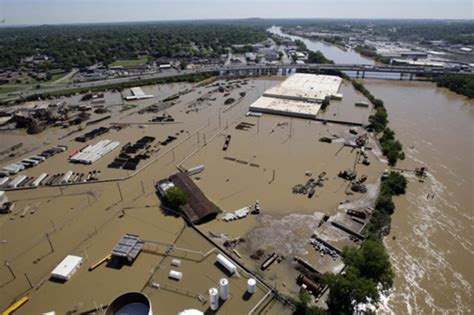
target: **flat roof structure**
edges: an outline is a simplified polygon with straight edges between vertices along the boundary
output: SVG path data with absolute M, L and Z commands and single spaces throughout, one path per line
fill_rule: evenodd
M 52 277 L 62 280 L 69 280 L 72 276 L 77 270 L 83 262 L 83 258 L 78 256 L 70 255 L 67 256 L 67 257 L 63 259 L 60 264 L 59 263 L 51 273 Z
M 314 102 L 322 102 L 326 96 L 330 96 L 337 94 L 342 83 L 342 79 L 338 76 L 320 75 L 297 73 L 292 75 L 278 86 L 271 88 L 264 93 L 264 96 L 270 97 Z
M 115 246 L 112 251 L 112 256 L 116 257 L 125 258 L 130 262 L 134 261 L 143 248 L 144 242 L 140 240 L 138 235 L 129 234 L 125 234 L 119 241 Z
M 152 98 L 155 96 L 153 95 L 148 95 L 139 87 L 134 87 L 130 89 L 131 93 L 131 95 L 126 97 L 126 100 L 138 100 L 143 99 Z
M 254 112 L 258 112 L 297 117 L 304 118 L 315 119 L 322 105 L 312 102 L 307 102 L 292 100 L 277 98 L 265 97 L 261 97 L 251 105 L 249 109 Z

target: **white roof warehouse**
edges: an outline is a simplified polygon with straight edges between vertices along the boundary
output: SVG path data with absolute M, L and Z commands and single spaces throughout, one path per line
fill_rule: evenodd
M 250 111 L 297 117 L 304 118 L 314 119 L 320 110 L 321 103 L 325 98 L 338 94 L 339 89 L 342 82 L 341 78 L 337 76 L 318 75 L 308 74 L 294 74 L 279 85 L 266 91 L 263 96 L 253 103 L 250 107 Z

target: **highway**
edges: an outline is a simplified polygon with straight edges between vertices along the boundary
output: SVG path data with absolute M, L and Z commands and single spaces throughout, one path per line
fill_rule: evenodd
M 142 74 L 124 77 L 115 78 L 93 81 L 88 81 L 66 85 L 54 86 L 50 86 L 38 89 L 30 89 L 22 92 L 21 96 L 25 97 L 29 95 L 71 91 L 79 89 L 84 89 L 134 81 L 138 81 L 173 77 L 177 76 L 209 72 L 216 72 L 221 74 L 234 75 L 257 75 L 267 73 L 275 73 L 280 70 L 285 70 L 294 69 L 317 73 L 328 70 L 349 71 L 359 72 L 364 76 L 366 72 L 371 73 L 377 72 L 380 73 L 400 73 L 412 75 L 429 75 L 452 74 L 465 74 L 474 75 L 474 73 L 469 71 L 457 70 L 442 68 L 414 66 L 369 65 L 343 64 L 310 64 L 294 65 L 296 64 L 284 65 L 281 64 L 275 65 L 247 65 L 237 66 L 233 65 L 229 66 L 213 65 L 203 67 L 195 69 L 179 71 L 173 70 L 148 74 Z M 13 96 L 7 93 L 3 93 L 0 97 Z

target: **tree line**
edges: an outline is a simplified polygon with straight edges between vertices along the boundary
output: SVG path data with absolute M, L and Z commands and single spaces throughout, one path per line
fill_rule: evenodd
M 445 87 L 454 92 L 465 96 L 471 99 L 474 99 L 474 75 L 444 75 L 435 78 L 434 80 L 438 87 Z
M 106 65 L 118 59 L 128 59 L 137 57 L 137 52 L 147 52 L 152 58 L 187 58 L 196 56 L 208 58 L 218 58 L 221 54 L 226 53 L 226 47 L 236 44 L 251 44 L 265 40 L 267 35 L 264 27 L 210 23 L 202 24 L 171 23 L 167 24 L 159 23 L 89 25 L 49 26 L 7 28 L 0 28 L 0 68 L 18 68 L 23 58 L 36 55 L 46 55 L 52 59 L 54 63 L 66 69 L 74 67 L 86 67 L 102 61 Z

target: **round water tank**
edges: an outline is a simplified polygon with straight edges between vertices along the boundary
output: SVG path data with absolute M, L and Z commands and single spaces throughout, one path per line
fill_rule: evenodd
M 216 288 L 213 288 L 209 289 L 210 304 L 210 308 L 212 311 L 216 311 L 219 307 L 219 298 L 218 291 Z
M 228 283 L 228 279 L 224 278 L 221 278 L 219 284 L 219 290 L 220 298 L 225 301 L 226 300 L 228 299 L 229 293 Z
M 250 278 L 249 280 L 248 278 L 247 285 L 247 289 L 248 293 L 252 294 L 255 293 L 256 289 L 256 280 L 252 278 Z
M 140 292 L 128 292 L 116 298 L 107 308 L 104 315 L 153 315 L 151 303 L 146 295 Z

